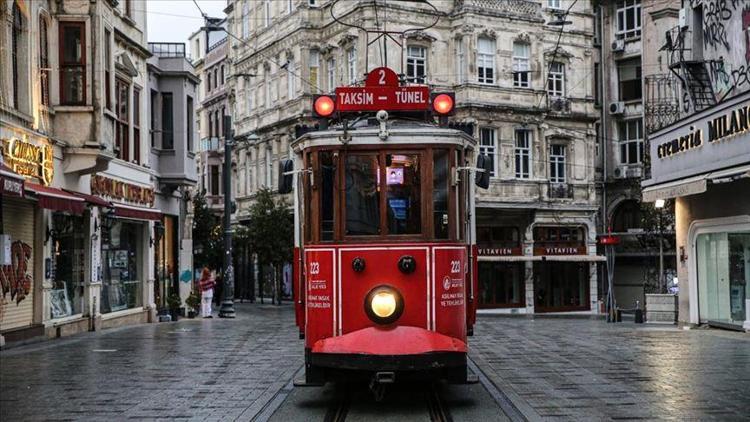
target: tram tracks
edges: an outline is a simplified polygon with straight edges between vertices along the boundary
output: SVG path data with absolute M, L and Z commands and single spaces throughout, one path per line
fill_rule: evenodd
M 433 384 L 421 391 L 413 392 L 413 401 L 410 407 L 414 408 L 421 407 L 425 409 L 431 422 L 454 422 L 450 410 L 450 409 L 443 396 L 442 389 L 439 384 Z M 348 417 L 358 413 L 361 409 L 357 408 L 362 404 L 358 401 L 352 400 L 352 394 L 350 390 L 342 392 L 340 396 L 330 404 L 324 418 L 324 422 L 342 422 L 346 421 Z M 387 407 L 387 402 L 383 403 L 378 402 Z M 401 394 L 401 392 L 397 392 L 394 394 Z M 350 419 L 357 419 L 353 417 Z

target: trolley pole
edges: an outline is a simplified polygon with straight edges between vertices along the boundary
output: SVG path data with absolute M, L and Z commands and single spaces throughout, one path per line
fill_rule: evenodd
M 220 318 L 235 318 L 234 299 L 234 275 L 232 245 L 233 231 L 231 227 L 232 200 L 231 189 L 231 173 L 232 151 L 234 144 L 231 116 L 225 115 L 222 120 L 225 141 L 224 144 L 224 164 L 223 169 L 224 173 L 223 177 L 224 203 L 224 235 L 225 243 L 224 268 L 222 296 L 222 300 L 219 315 Z

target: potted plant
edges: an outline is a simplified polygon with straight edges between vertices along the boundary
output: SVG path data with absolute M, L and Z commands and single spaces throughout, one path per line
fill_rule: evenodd
M 174 292 L 168 296 L 167 300 L 167 304 L 173 321 L 177 321 L 179 317 L 180 311 L 181 300 L 180 295 Z
M 197 315 L 199 306 L 201 302 L 201 298 L 199 293 L 195 291 L 191 291 L 190 295 L 188 297 L 185 301 L 186 305 L 188 308 L 188 318 L 193 318 Z

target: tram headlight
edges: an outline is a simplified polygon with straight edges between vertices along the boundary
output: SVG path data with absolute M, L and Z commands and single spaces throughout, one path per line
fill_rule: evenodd
M 374 314 L 381 318 L 386 318 L 392 316 L 396 309 L 396 298 L 392 293 L 388 292 L 379 292 L 372 297 L 371 303 L 371 307 Z
M 404 304 L 401 294 L 395 289 L 389 286 L 384 285 L 373 288 L 366 296 L 364 305 L 365 311 L 369 318 L 374 322 L 380 324 L 389 324 L 397 320 L 403 312 Z

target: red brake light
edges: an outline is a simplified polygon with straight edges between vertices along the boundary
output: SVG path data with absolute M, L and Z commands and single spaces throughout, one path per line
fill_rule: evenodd
M 454 99 L 451 95 L 445 94 L 440 94 L 435 96 L 432 103 L 434 111 L 439 114 L 443 115 L 451 113 L 453 111 L 454 103 Z
M 334 100 L 329 96 L 318 96 L 314 101 L 314 111 L 317 116 L 322 117 L 328 117 L 333 114 L 335 107 Z

